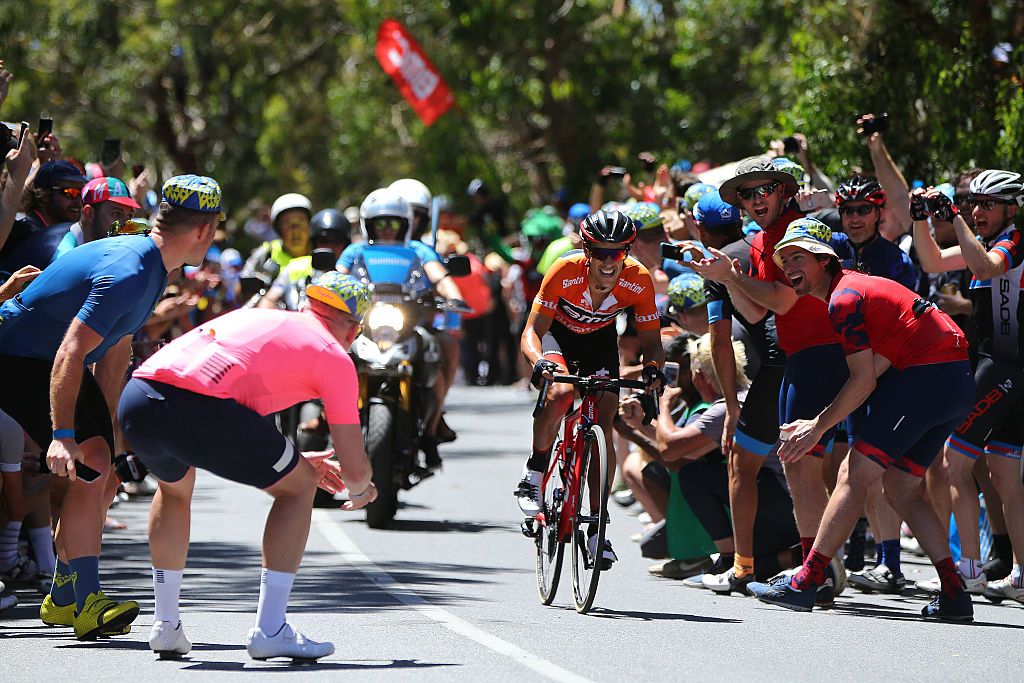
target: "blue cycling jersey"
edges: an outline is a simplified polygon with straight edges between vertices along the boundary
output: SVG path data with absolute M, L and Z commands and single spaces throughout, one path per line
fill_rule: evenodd
M 856 269 L 868 274 L 896 281 L 909 289 L 913 290 L 917 287 L 918 275 L 916 269 L 908 255 L 901 250 L 896 244 L 877 234 L 874 238 L 860 246 L 854 245 Z
M 85 357 L 86 364 L 94 363 L 124 336 L 133 334 L 148 320 L 166 285 L 167 274 L 160 252 L 152 238 L 145 236 L 125 236 L 94 241 L 76 248 L 49 266 L 20 295 L 0 305 L 0 354 L 53 360 L 72 320 L 76 318 L 103 338 L 102 342 Z

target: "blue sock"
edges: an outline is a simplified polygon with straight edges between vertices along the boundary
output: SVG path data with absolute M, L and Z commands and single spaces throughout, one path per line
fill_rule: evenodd
M 900 552 L 901 552 L 899 539 L 893 540 L 884 540 L 881 545 L 881 554 L 883 559 L 883 563 L 890 569 L 894 576 L 898 576 L 902 575 L 900 561 Z
M 98 556 L 90 556 L 68 560 L 74 579 L 74 587 L 76 606 L 76 613 L 80 613 L 84 606 L 87 597 L 91 594 L 100 591 L 98 568 Z
M 73 581 L 71 574 L 71 569 L 69 565 L 63 562 L 58 558 L 56 562 L 53 581 L 50 593 L 51 598 L 56 605 L 61 606 L 66 606 L 76 602 Z

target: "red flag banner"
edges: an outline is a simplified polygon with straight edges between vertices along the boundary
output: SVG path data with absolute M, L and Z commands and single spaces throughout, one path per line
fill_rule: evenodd
M 392 19 L 386 19 L 379 26 L 375 54 L 384 71 L 394 80 L 399 90 L 425 125 L 430 126 L 454 104 L 454 97 L 439 73 L 416 41 L 400 23 Z

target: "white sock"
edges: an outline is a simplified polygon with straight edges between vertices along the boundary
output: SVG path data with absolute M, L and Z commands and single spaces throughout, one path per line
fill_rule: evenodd
M 975 579 L 979 577 L 982 571 L 982 562 L 977 559 L 963 557 L 958 564 L 958 569 L 961 575 L 969 579 Z
M 279 632 L 285 623 L 287 605 L 295 574 L 274 571 L 264 568 L 261 575 L 260 593 L 257 614 L 257 625 L 267 636 L 274 636 Z
M 56 561 L 53 542 L 52 529 L 48 526 L 36 528 L 28 528 L 27 532 L 34 559 L 41 572 L 51 571 L 55 565 Z
M 20 521 L 10 521 L 0 532 L 0 568 L 5 569 L 10 569 L 16 564 L 18 557 L 18 543 L 22 522 Z
M 1024 567 L 1020 564 L 1015 564 L 1011 572 L 1010 579 L 1013 586 L 1017 588 L 1024 588 Z
M 180 622 L 179 602 L 180 592 L 183 576 L 183 570 L 175 570 L 152 568 L 155 598 L 154 621 L 166 621 L 176 625 Z

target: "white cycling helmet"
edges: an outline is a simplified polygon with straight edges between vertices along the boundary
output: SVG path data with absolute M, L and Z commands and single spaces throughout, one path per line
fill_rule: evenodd
M 388 189 L 398 192 L 410 205 L 414 209 L 422 209 L 429 213 L 431 209 L 432 201 L 432 195 L 428 187 L 420 181 L 412 178 L 405 178 L 395 181 L 390 185 Z
M 379 188 L 368 195 L 360 207 L 360 226 L 364 239 L 371 244 L 377 241 L 376 225 L 381 219 L 394 218 L 401 222 L 397 225 L 399 232 L 396 241 L 406 244 L 411 239 L 412 209 L 404 197 L 398 192 L 390 188 Z
M 988 196 L 1015 203 L 1019 206 L 1024 205 L 1024 183 L 1020 183 L 1021 174 L 1010 171 L 992 169 L 984 171 L 972 180 L 969 187 L 971 194 Z
M 310 218 L 313 214 L 311 201 L 304 195 L 297 193 L 288 193 L 277 198 L 272 205 L 270 215 L 272 224 L 275 223 L 278 216 L 285 211 L 295 209 L 304 209 Z

